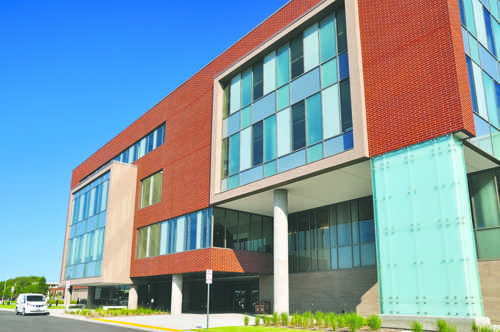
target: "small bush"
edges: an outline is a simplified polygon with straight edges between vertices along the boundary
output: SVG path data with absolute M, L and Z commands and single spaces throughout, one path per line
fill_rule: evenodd
M 338 326 L 339 328 L 343 328 L 347 326 L 346 318 L 345 314 L 343 315 L 341 315 L 337 316 L 337 320 Z
M 478 327 L 479 331 L 480 332 L 496 332 L 496 331 L 493 327 L 487 326 L 480 326 Z
M 263 315 L 263 321 L 265 326 L 269 326 L 271 322 L 270 317 L 266 315 Z
M 287 313 L 281 313 L 280 318 L 281 321 L 281 325 L 286 327 L 287 325 L 288 327 L 289 321 L 289 317 Z
M 322 327 L 324 323 L 324 319 L 325 317 L 323 312 L 321 311 L 317 311 L 314 316 L 316 324 L 318 327 L 318 328 Z
M 326 327 L 330 327 L 334 332 L 336 330 L 338 326 L 337 315 L 334 313 L 328 313 L 330 314 L 326 315 L 326 319 L 325 323 Z
M 244 325 L 247 326 L 249 325 L 249 318 L 250 317 L 246 316 L 244 318 Z
M 476 322 L 477 321 L 473 321 L 472 326 L 472 332 L 479 332 L 479 328 Z
M 367 320 L 367 324 L 370 328 L 371 330 L 375 331 L 380 329 L 382 325 L 382 320 L 376 315 L 371 315 Z
M 297 312 L 293 314 L 291 318 L 291 326 L 293 327 L 297 327 L 301 324 L 299 322 L 300 320 L 300 314 L 298 314 Z
M 278 326 L 279 321 L 278 314 L 277 312 L 274 312 L 272 318 L 272 323 L 274 326 Z
M 456 327 L 454 326 L 450 326 L 446 321 L 442 320 L 438 320 L 437 324 L 438 330 L 438 332 L 456 332 Z
M 423 324 L 419 322 L 415 321 L 413 321 L 410 325 L 410 329 L 414 332 L 422 332 L 423 330 Z
M 257 315 L 256 314 L 255 321 L 255 326 L 260 326 L 260 324 L 261 316 Z
M 364 319 L 360 315 L 353 313 L 351 315 L 350 313 L 347 319 L 347 325 L 349 328 L 351 332 L 355 332 L 359 330 L 360 328 L 364 326 Z

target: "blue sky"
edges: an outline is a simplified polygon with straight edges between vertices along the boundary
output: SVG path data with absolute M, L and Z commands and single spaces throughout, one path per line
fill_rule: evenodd
M 182 1 L 160 0 L 131 1 L 125 0 L 51 1 L 1 0 L 0 5 L 0 139 L 1 143 L 0 166 L 0 280 L 17 276 L 36 275 L 45 276 L 48 281 L 59 281 L 71 175 L 71 171 L 99 148 L 245 34 L 287 2 L 286 0 L 220 1 Z

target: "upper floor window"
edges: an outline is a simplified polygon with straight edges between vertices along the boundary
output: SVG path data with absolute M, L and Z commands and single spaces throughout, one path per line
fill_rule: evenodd
M 141 181 L 141 191 L 140 204 L 140 208 L 144 208 L 151 205 L 161 202 L 162 187 L 162 183 L 163 171 L 158 172 L 146 178 Z

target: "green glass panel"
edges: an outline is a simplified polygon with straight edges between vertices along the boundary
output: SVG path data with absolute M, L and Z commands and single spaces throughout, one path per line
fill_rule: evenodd
M 500 218 L 496 185 L 495 171 L 489 171 L 471 175 L 469 179 L 470 193 L 472 199 L 472 203 L 475 222 L 477 228 L 494 227 L 500 227 Z
M 500 132 L 494 128 L 492 126 L 491 129 L 491 135 L 493 146 L 493 150 L 494 156 L 500 159 Z
M 478 253 L 479 259 L 500 259 L 500 244 L 499 246 L 500 238 L 500 227 L 495 229 L 483 230 L 477 232 L 477 237 Z
M 465 14 L 466 20 L 466 26 L 469 31 L 474 35 L 476 34 L 474 19 L 474 14 L 473 10 L 472 3 L 473 0 L 463 0 Z
M 287 85 L 277 90 L 277 110 L 280 110 L 284 108 L 289 106 L 290 102 L 290 94 L 289 85 Z
M 277 173 L 277 162 L 275 161 L 268 163 L 264 165 L 264 176 L 266 177 L 271 176 Z
M 338 79 L 337 66 L 337 59 L 335 58 L 321 66 L 321 82 L 322 88 L 324 88 L 332 84 L 336 83 Z
M 289 50 L 288 44 L 287 44 L 277 50 L 277 86 L 280 86 L 288 82 L 289 80 L 290 75 Z
M 241 106 L 244 107 L 250 104 L 252 99 L 252 68 L 249 68 L 242 73 L 241 86 Z
M 319 160 L 323 158 L 323 146 L 321 142 L 320 144 L 318 144 L 308 148 L 307 151 L 307 161 L 309 162 L 313 162 Z
M 238 172 L 240 167 L 239 163 L 240 159 L 240 134 L 238 133 L 230 137 L 229 142 L 229 175 L 232 175 Z
M 276 134 L 276 116 L 274 115 L 264 120 L 264 152 L 265 162 L 276 158 L 277 141 Z
M 238 174 L 229 178 L 229 189 L 232 189 L 239 186 L 239 176 Z
M 318 24 L 316 23 L 311 26 L 304 31 L 304 67 L 306 72 L 315 67 L 319 65 L 319 33 Z
M 335 56 L 336 54 L 336 49 L 335 26 L 335 15 L 330 15 L 324 19 L 320 23 L 320 58 L 322 63 Z
M 483 310 L 471 216 L 462 143 L 451 134 L 378 156 L 372 159 L 372 178 L 374 195 L 378 269 L 381 309 L 381 314 L 446 316 L 480 317 L 484 315 Z
M 247 127 L 251 124 L 251 106 L 244 108 L 241 112 L 241 129 L 243 129 Z
M 306 99 L 306 109 L 307 141 L 307 145 L 311 145 L 316 143 L 322 140 L 322 115 L 321 98 L 321 94 L 319 93 Z

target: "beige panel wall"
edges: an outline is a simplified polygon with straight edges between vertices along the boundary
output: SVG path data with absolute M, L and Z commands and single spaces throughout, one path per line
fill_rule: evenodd
M 212 128 L 212 139 L 210 199 L 211 205 L 251 193 L 280 186 L 291 179 L 314 175 L 352 161 L 369 157 L 364 96 L 364 89 L 362 77 L 362 65 L 357 1 L 347 1 L 345 5 L 347 26 L 350 80 L 351 98 L 354 144 L 354 148 L 339 154 L 284 172 L 275 175 L 225 192 L 221 192 L 221 163 L 223 90 L 220 82 L 242 68 L 248 62 L 257 57 L 262 56 L 275 47 L 295 29 L 303 29 L 316 20 L 320 12 L 336 2 L 335 0 L 326 0 L 318 5 L 292 24 L 274 36 L 236 63 L 229 67 L 215 78 L 214 85 Z
M 273 289 L 274 285 L 273 284 L 273 275 L 260 275 L 259 278 L 259 301 L 262 302 L 268 302 L 272 306 L 274 298 L 273 299 L 274 294 Z
M 70 194 L 66 229 L 66 233 L 61 272 L 61 286 L 65 286 L 64 270 L 65 272 L 68 252 L 69 238 L 72 216 L 72 197 L 74 193 L 105 173 L 110 171 L 110 179 L 108 193 L 108 200 L 104 243 L 101 277 L 75 279 L 71 280 L 71 285 L 82 285 L 82 286 L 93 285 L 131 284 L 130 275 L 130 267 L 132 246 L 133 224 L 133 219 L 134 215 L 137 174 L 137 166 L 114 161 L 106 167 L 100 170 L 73 189 Z
M 485 316 L 490 318 L 491 322 L 494 324 L 500 324 L 500 260 L 495 260 L 491 261 L 479 261 L 478 263 L 482 296 Z
M 360 268 L 323 272 L 301 273 L 290 274 L 290 312 L 301 312 L 309 310 L 314 311 L 320 310 L 324 312 L 357 312 L 362 315 L 366 316 L 379 313 L 379 296 L 377 280 L 377 271 L 376 267 L 370 267 L 368 268 Z

